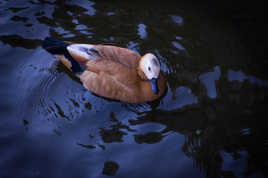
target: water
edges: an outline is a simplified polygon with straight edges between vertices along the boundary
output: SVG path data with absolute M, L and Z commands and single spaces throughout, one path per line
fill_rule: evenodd
M 0 18 L 1 98 L 0 107 L 1 111 L 0 130 L 0 177 L 105 177 L 109 176 L 123 177 L 267 177 L 268 134 L 265 120 L 267 101 L 267 85 L 268 79 L 264 74 L 267 64 L 260 52 L 263 48 L 254 48 L 256 36 L 249 36 L 244 27 L 253 31 L 255 20 L 239 11 L 233 16 L 227 17 L 217 10 L 206 11 L 205 5 L 194 7 L 186 3 L 174 4 L 170 2 L 156 3 L 149 1 L 145 4 L 137 3 L 80 0 L 76 1 L 47 0 L 15 1 L 2 0 L 0 4 Z M 161 63 L 161 67 L 168 84 L 168 90 L 161 99 L 150 103 L 132 104 L 104 99 L 85 90 L 77 78 L 55 59 L 40 47 L 40 42 L 47 36 L 52 36 L 69 41 L 88 43 L 96 43 L 113 44 L 131 49 L 141 54 L 152 52 L 157 55 Z

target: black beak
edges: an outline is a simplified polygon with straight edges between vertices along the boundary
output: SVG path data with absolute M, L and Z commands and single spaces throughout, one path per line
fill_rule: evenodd
M 154 94 L 158 94 L 159 90 L 158 91 L 157 78 L 152 78 L 150 81 L 152 90 Z

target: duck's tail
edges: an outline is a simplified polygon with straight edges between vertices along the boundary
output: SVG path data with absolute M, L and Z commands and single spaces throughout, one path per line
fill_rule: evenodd
M 42 43 L 42 46 L 45 50 L 54 55 L 64 55 L 64 56 L 71 64 L 71 68 L 70 68 L 74 74 L 81 73 L 85 70 L 69 53 L 67 49 L 67 46 L 71 45 L 70 44 L 66 42 L 59 40 L 55 38 L 50 37 L 46 37 Z

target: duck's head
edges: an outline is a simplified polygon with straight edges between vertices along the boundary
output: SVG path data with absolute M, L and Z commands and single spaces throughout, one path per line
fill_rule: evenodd
M 149 79 L 150 81 L 152 90 L 154 94 L 158 94 L 159 91 L 158 88 L 157 80 L 160 72 L 160 64 L 156 56 L 150 53 L 148 53 L 143 56 L 142 57 L 139 63 L 139 68 L 143 73 L 148 81 Z

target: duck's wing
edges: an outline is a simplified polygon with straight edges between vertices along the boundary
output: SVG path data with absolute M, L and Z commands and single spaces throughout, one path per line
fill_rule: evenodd
M 130 85 L 127 81 L 124 81 L 120 80 L 120 76 L 112 75 L 106 72 L 101 71 L 97 73 L 88 70 L 84 72 L 79 76 L 85 88 L 86 88 L 90 91 L 98 95 L 108 98 L 113 99 L 130 102 L 137 102 L 137 99 L 139 99 L 138 94 L 140 93 L 138 89 L 137 85 L 134 85 L 133 80 Z
M 94 45 L 88 44 L 70 44 L 67 48 L 68 53 L 79 63 L 83 66 L 85 67 L 88 62 L 97 60 L 101 60 L 102 58 L 101 54 L 96 50 Z
M 110 45 L 96 45 L 95 47 L 103 57 L 104 55 L 106 59 L 114 61 L 122 64 L 128 67 L 135 68 L 136 68 L 141 57 L 139 54 L 129 49 Z
M 102 45 L 82 44 L 72 44 L 67 47 L 68 51 L 73 58 L 81 64 L 84 65 L 89 62 L 95 61 L 98 60 L 108 60 L 119 63 L 128 67 L 135 68 L 136 68 L 141 57 L 139 54 L 133 51 L 128 49 L 110 45 Z

